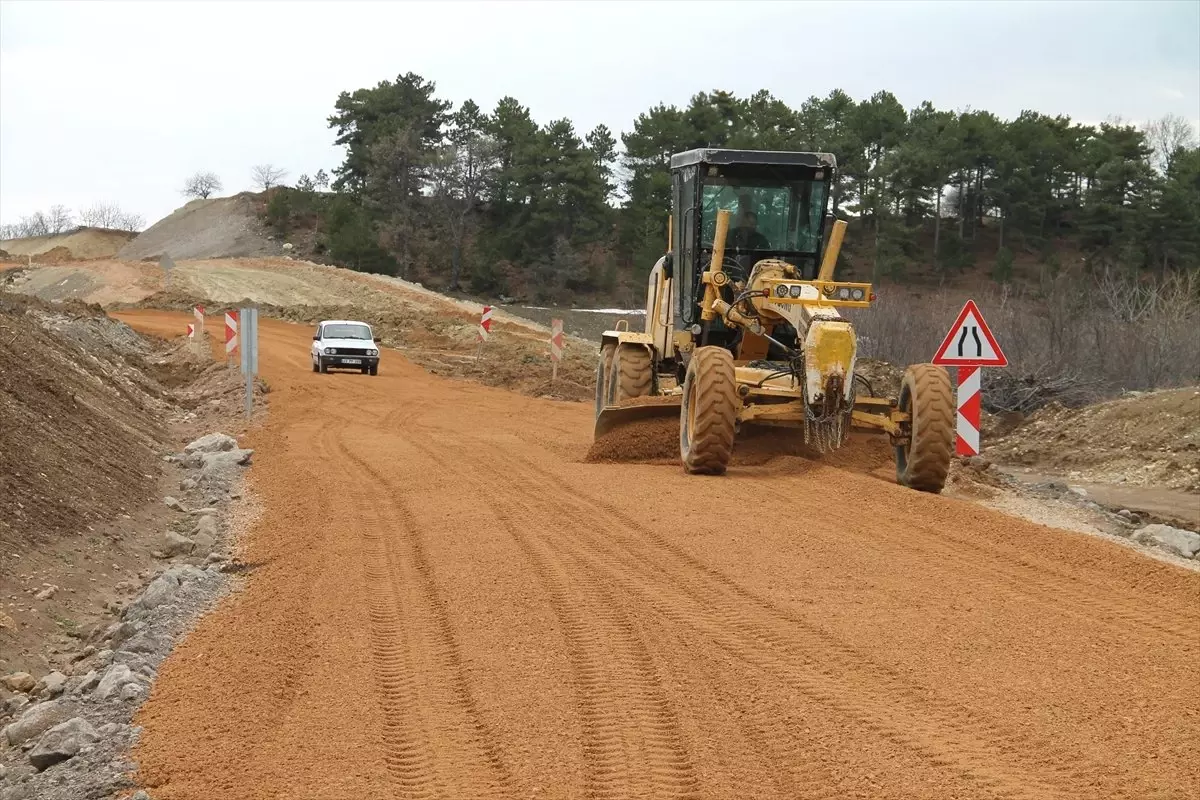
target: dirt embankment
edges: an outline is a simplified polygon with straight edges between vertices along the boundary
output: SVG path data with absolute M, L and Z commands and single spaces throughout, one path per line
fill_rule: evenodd
M 160 388 L 141 371 L 149 352 L 142 340 L 127 327 L 105 317 L 99 309 L 75 304 L 53 306 L 33 299 L 6 294 L 0 295 L 0 468 L 0 541 L 7 552 L 0 560 L 0 574 L 11 572 L 14 563 L 9 554 L 56 536 L 77 535 L 89 525 L 111 517 L 150 499 L 154 482 L 144 476 L 155 471 L 156 452 L 166 436 L 159 422 L 166 407 Z
M 988 444 L 989 455 L 998 461 L 1031 467 L 1039 471 L 1062 474 L 1076 480 L 1146 486 L 1200 493 L 1200 386 L 1134 395 L 1078 409 L 1067 409 L 1054 404 L 1038 411 L 1013 430 Z
M 181 342 L 162 343 L 144 338 L 91 305 L 49 302 L 0 292 L 0 587 L 0 675 L 11 670 L 43 671 L 61 667 L 60 654 L 135 586 L 138 574 L 153 562 L 166 528 L 162 496 L 179 493 L 178 478 L 171 479 L 161 458 L 173 445 L 212 431 L 219 421 L 226 430 L 239 430 L 224 419 L 230 413 L 238 421 L 243 404 L 239 374 Z M 0 689 L 0 712 L 8 697 Z
M 176 259 L 194 259 L 278 255 L 282 252 L 281 245 L 268 239 L 255 212 L 253 194 L 242 193 L 232 197 L 194 200 L 156 223 L 122 248 L 115 257 L 125 260 L 156 259 L 163 255 Z
M 79 228 L 65 233 L 0 241 L 0 249 L 23 263 L 28 256 L 36 257 L 39 262 L 54 263 L 76 259 L 110 258 L 139 234 L 134 232 L 97 228 Z

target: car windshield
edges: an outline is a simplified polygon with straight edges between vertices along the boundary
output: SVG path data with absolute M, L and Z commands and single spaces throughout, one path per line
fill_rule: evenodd
M 323 339 L 351 339 L 372 340 L 371 330 L 367 325 L 346 324 L 330 324 L 323 327 Z
M 765 250 L 804 253 L 817 253 L 824 205 L 825 184 L 821 181 L 773 181 L 730 177 L 705 178 L 702 197 L 702 227 L 703 247 L 711 249 L 715 235 L 717 212 L 724 209 L 730 212 L 730 226 L 725 246 L 738 250 Z

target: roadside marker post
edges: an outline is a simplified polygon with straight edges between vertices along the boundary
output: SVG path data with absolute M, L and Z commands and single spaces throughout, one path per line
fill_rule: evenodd
M 563 321 L 560 319 L 552 319 L 551 324 L 550 355 L 552 362 L 552 383 L 556 380 L 557 376 L 558 365 L 562 358 L 563 346 Z
M 196 335 L 194 345 L 197 355 L 203 356 L 205 344 L 205 311 L 204 306 L 193 306 L 193 315 L 196 320 L 194 330 Z
M 483 342 L 489 338 L 493 311 L 493 306 L 484 306 L 482 312 L 481 320 L 478 329 L 478 341 Z
M 237 311 L 227 311 L 225 314 L 225 349 L 227 364 L 231 370 L 233 367 L 233 353 L 239 349 L 239 319 Z
M 164 254 L 160 257 L 159 264 L 164 273 L 164 288 L 168 290 L 171 288 L 171 271 L 176 267 L 174 262 L 168 255 Z
M 483 344 L 490 336 L 491 321 L 494 308 L 489 305 L 483 306 L 481 319 L 477 331 L 477 348 L 476 359 L 480 358 Z
M 238 348 L 241 358 L 241 370 L 243 374 L 245 385 L 245 411 L 247 419 L 251 418 L 253 411 L 253 397 L 254 379 L 258 372 L 258 308 L 251 306 L 241 307 L 237 317 L 240 328 L 238 332 Z
M 187 326 L 187 338 L 194 339 L 195 335 L 195 324 L 190 322 Z
M 977 456 L 980 452 L 981 388 L 981 368 L 986 367 L 1007 367 L 1009 363 L 973 299 L 965 304 L 932 359 L 933 364 L 955 368 L 957 373 L 957 387 L 956 454 L 962 456 Z

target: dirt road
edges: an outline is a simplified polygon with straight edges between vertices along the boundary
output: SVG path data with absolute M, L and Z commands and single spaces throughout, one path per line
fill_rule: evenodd
M 716 478 L 685 477 L 678 468 L 582 463 L 591 437 L 589 404 L 550 403 L 429 375 L 387 353 L 378 377 L 309 371 L 309 329 L 263 320 L 261 365 L 272 388 L 269 421 L 253 438 L 252 484 L 265 513 L 247 536 L 247 586 L 205 619 L 168 660 L 142 713 L 141 777 L 157 800 L 440 798 L 1185 798 L 1200 795 L 1200 577 L 1100 540 L 1029 524 L 967 503 L 908 491 L 879 476 L 788 457 Z M 176 334 L 187 317 L 143 312 L 119 315 L 140 329 Z

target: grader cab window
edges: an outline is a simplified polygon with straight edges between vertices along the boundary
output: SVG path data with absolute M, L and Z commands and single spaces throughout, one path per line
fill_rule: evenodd
M 728 177 L 705 178 L 702 196 L 702 248 L 711 248 L 715 234 L 717 211 L 724 210 L 730 211 L 730 224 L 725 247 L 740 251 L 765 250 L 808 254 L 817 253 L 824 205 L 825 184 L 820 181 L 769 182 Z

